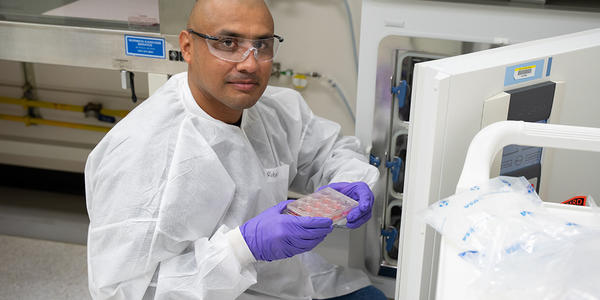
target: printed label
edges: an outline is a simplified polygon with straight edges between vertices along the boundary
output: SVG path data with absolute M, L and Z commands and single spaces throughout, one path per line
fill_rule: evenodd
M 276 182 L 282 180 L 287 181 L 287 179 L 289 175 L 289 166 L 285 164 L 275 168 L 265 169 L 265 174 L 267 182 L 271 182 L 269 183 Z
M 540 78 L 542 77 L 543 69 L 544 69 L 545 59 L 523 63 L 516 65 L 507 67 L 505 73 L 505 80 L 504 85 L 507 86 Z
M 279 171 L 276 169 L 269 169 L 271 170 L 266 170 L 266 176 L 270 178 L 277 178 L 279 174 Z
M 126 55 L 161 59 L 166 59 L 165 40 L 161 38 L 155 38 L 139 36 L 125 35 L 125 45 Z
M 515 69 L 514 74 L 513 76 L 515 80 L 517 80 L 534 76 L 536 67 L 534 64 L 533 66 L 529 66 L 518 68 Z
M 586 206 L 586 202 L 587 196 L 577 196 L 567 200 L 560 203 L 565 204 L 582 206 Z

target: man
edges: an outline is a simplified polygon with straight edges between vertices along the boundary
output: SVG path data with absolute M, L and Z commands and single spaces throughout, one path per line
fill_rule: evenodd
M 359 201 L 359 206 L 349 213 L 347 227 L 358 228 L 370 218 L 373 195 L 367 184 L 374 184 L 378 175 L 377 169 L 368 165 L 356 138 L 341 137 L 339 125 L 313 115 L 299 94 L 292 90 L 267 86 L 273 57 L 282 38 L 275 36 L 272 17 L 263 0 L 199 0 L 193 9 L 187 29 L 180 33 L 180 45 L 189 72 L 176 75 L 112 129 L 90 154 L 86 166 L 86 192 L 90 224 L 88 240 L 89 285 L 92 296 L 97 299 L 253 299 L 277 298 L 298 299 L 326 298 L 372 291 L 368 280 L 362 272 L 331 265 L 310 251 L 332 231 L 332 221 L 326 218 L 298 217 L 284 214 L 288 189 L 307 194 L 327 185 Z

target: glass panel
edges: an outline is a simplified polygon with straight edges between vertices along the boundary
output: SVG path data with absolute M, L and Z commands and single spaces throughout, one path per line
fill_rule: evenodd
M 398 157 L 402 160 L 402 164 L 400 168 L 399 173 L 398 180 L 395 182 L 393 182 L 393 190 L 398 193 L 403 193 L 403 190 L 405 178 L 404 179 L 406 160 L 406 154 L 408 143 L 408 133 L 406 133 L 398 136 L 395 141 L 394 154 L 395 157 Z
M 149 32 L 160 32 L 158 0 L 1 0 L 0 5 L 0 20 L 33 23 L 109 29 L 142 31 Z
M 394 227 L 399 234 L 400 230 L 402 209 L 401 201 L 395 201 L 390 206 L 390 220 L 388 226 Z M 398 256 L 399 242 L 399 236 L 396 236 L 394 243 L 390 251 L 386 251 L 389 257 L 397 261 Z
M 411 91 L 413 77 L 414 67 L 416 63 L 424 62 L 435 59 L 437 59 L 433 57 L 417 56 L 410 55 L 405 57 L 402 60 L 401 65 L 400 80 L 405 80 L 407 83 L 407 91 L 405 96 L 404 105 L 398 107 L 398 115 L 402 121 L 409 121 L 410 117 Z M 399 82 L 396 83 L 399 84 Z

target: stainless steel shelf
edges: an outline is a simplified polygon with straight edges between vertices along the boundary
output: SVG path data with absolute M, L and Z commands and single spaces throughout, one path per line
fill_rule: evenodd
M 168 56 L 169 50 L 178 50 L 178 37 L 174 35 L 163 35 L 159 33 L 154 33 L 119 30 L 40 24 L 6 21 L 0 21 L 0 40 L 4 46 L 0 48 L 0 59 L 14 61 L 63 65 L 107 69 L 164 74 L 174 74 L 187 70 L 187 64 L 179 61 L 169 61 Z M 167 57 L 162 59 L 129 56 L 125 54 L 125 44 L 124 39 L 125 35 L 136 35 L 157 38 L 164 38 Z
M 194 4 L 194 0 L 102 0 L 91 1 L 59 0 L 2 0 L 0 4 L 0 59 L 13 61 L 50 64 L 163 74 L 173 74 L 188 70 L 184 62 L 169 59 L 170 51 L 179 51 L 178 33 L 185 28 L 191 8 Z M 164 39 L 165 50 L 165 58 L 138 57 L 126 55 L 125 35 L 130 35 Z

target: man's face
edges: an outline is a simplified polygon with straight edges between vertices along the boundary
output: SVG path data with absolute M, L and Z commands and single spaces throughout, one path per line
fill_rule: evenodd
M 195 99 L 202 108 L 212 116 L 226 122 L 235 122 L 243 110 L 254 105 L 263 93 L 266 87 L 271 73 L 272 61 L 261 62 L 256 60 L 252 52 L 243 62 L 232 62 L 223 60 L 211 54 L 205 39 L 183 31 L 180 35 L 180 42 L 183 55 L 188 64 L 188 76 L 190 88 Z M 274 26 L 271 15 L 262 1 L 238 0 L 207 0 L 198 7 L 198 13 L 190 22 L 190 28 L 197 32 L 213 36 L 223 35 L 254 39 L 273 35 Z

